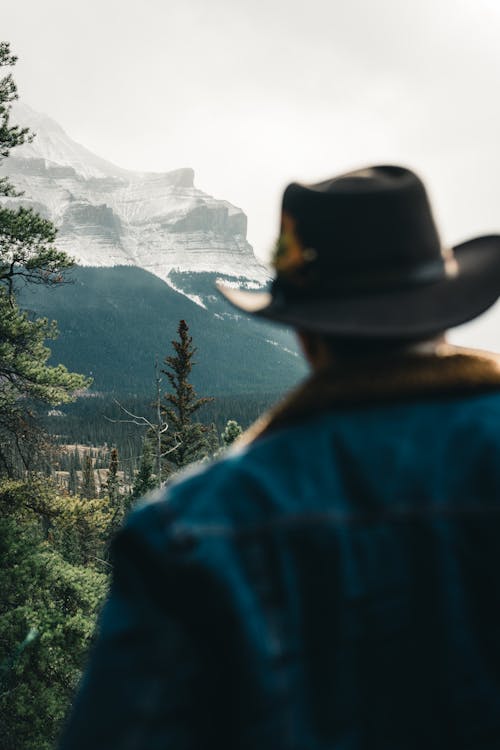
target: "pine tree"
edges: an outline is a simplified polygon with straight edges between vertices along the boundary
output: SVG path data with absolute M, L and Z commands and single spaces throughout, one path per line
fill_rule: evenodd
M 76 495 L 77 493 L 78 487 L 76 470 L 74 466 L 75 465 L 71 465 L 69 472 L 68 485 L 68 490 L 71 495 Z
M 156 479 L 153 474 L 153 451 L 150 442 L 146 439 L 143 444 L 143 448 L 140 467 L 135 477 L 131 495 L 133 499 L 137 499 L 153 489 L 157 483 Z
M 27 141 L 31 141 L 33 137 L 28 128 L 22 128 L 16 125 L 10 125 L 10 114 L 12 102 L 18 99 L 17 88 L 11 73 L 0 79 L 0 158 L 8 157 L 11 149 L 22 144 Z M 17 57 L 11 53 L 9 42 L 0 42 L 0 68 L 14 66 L 17 61 Z M 1 177 L 0 182 L 0 195 L 7 196 L 18 196 L 19 194 L 6 177 Z
M 126 463 L 125 468 L 125 474 L 127 487 L 130 491 L 133 486 L 136 472 L 136 464 L 135 457 L 130 456 Z
M 109 543 L 110 542 L 122 523 L 125 515 L 126 505 L 124 498 L 120 491 L 118 475 L 118 452 L 115 446 L 111 451 L 109 467 L 108 468 L 108 476 L 105 488 L 108 500 L 108 505 L 111 516 L 111 520 L 109 529 L 110 533 Z M 105 555 L 109 556 L 109 544 Z
M 82 498 L 90 499 L 94 499 L 97 493 L 96 488 L 93 465 L 90 454 L 85 454 L 83 463 L 82 480 L 80 494 Z
M 118 451 L 114 447 L 111 451 L 110 461 L 108 469 L 108 477 L 106 487 L 107 494 L 109 499 L 110 505 L 114 507 L 118 504 L 119 496 L 119 482 L 117 474 L 118 470 Z
M 220 450 L 220 445 L 218 432 L 216 424 L 212 422 L 209 427 L 207 435 L 208 452 L 207 453 L 207 460 L 212 458 L 216 456 Z
M 22 462 L 24 469 L 30 469 L 43 447 L 43 438 L 37 426 L 34 404 L 38 401 L 53 405 L 73 400 L 74 392 L 90 383 L 83 376 L 68 372 L 63 365 L 51 366 L 46 364 L 51 352 L 45 345 L 45 340 L 57 337 L 56 325 L 44 319 L 34 319 L 19 308 L 16 296 L 18 282 L 53 286 L 62 282 L 65 270 L 73 265 L 73 261 L 64 253 L 54 247 L 56 232 L 54 225 L 31 210 L 23 207 L 15 209 L 1 203 L 0 208 L 0 471 L 13 475 L 16 471 L 16 463 Z M 29 130 L 9 123 L 12 103 L 17 97 L 17 89 L 11 73 L 0 79 L 0 162 L 9 155 L 11 149 L 33 138 Z M 0 46 L 0 68 L 13 66 L 17 59 L 11 54 L 9 44 L 4 42 Z M 14 196 L 19 195 L 7 178 L 0 178 L 0 196 Z
M 224 430 L 221 435 L 221 439 L 223 444 L 226 448 L 230 446 L 243 432 L 242 428 L 237 421 L 233 420 L 228 420 Z
M 106 574 L 110 568 L 102 562 L 109 518 L 102 501 L 84 501 L 59 495 L 50 483 L 37 477 L 25 482 L 3 480 L 0 484 L 0 535 L 2 551 L 0 570 L 1 613 L 0 620 L 0 743 L 2 750 L 47 750 L 53 748 L 74 694 L 74 687 L 81 674 L 81 667 L 91 642 L 97 616 L 107 585 Z
M 169 380 L 171 390 L 163 395 L 162 416 L 169 427 L 162 437 L 162 452 L 165 457 L 167 475 L 207 455 L 209 451 L 207 436 L 210 428 L 193 419 L 193 415 L 204 405 L 214 399 L 207 397 L 198 397 L 193 385 L 189 381 L 190 374 L 195 363 L 193 359 L 197 349 L 192 345 L 192 338 L 189 334 L 189 328 L 185 320 L 180 320 L 178 328 L 178 339 L 171 342 L 175 353 L 163 359 L 168 368 L 162 370 Z

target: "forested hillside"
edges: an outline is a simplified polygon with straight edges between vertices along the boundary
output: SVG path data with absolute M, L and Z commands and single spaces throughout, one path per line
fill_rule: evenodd
M 305 369 L 292 335 L 276 326 L 237 315 L 217 293 L 214 274 L 196 274 L 182 275 L 183 288 L 204 297 L 206 307 L 201 306 L 169 286 L 157 277 L 137 267 L 124 266 L 109 268 L 75 267 L 70 274 L 71 283 L 52 288 L 33 286 L 21 289 L 21 303 L 35 315 L 57 320 L 60 336 L 51 345 L 53 363 L 64 362 L 67 366 L 93 378 L 92 392 L 149 396 L 153 387 L 155 358 L 164 358 L 174 336 L 179 319 L 187 320 L 197 348 L 196 361 L 199 365 L 193 371 L 193 382 L 200 391 L 216 396 L 256 395 L 282 392 L 300 379 Z

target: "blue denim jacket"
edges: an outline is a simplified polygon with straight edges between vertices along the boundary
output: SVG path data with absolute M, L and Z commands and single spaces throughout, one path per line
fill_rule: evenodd
M 314 378 L 263 426 L 257 439 L 210 466 L 195 471 L 134 512 L 115 544 L 114 581 L 100 623 L 100 634 L 63 741 L 64 750 L 250 749 L 255 750 L 412 750 L 458 748 L 499 750 L 500 742 L 500 370 L 496 361 L 454 354 L 443 364 L 428 363 L 431 373 L 389 378 L 386 371 L 353 383 L 346 375 L 341 389 Z

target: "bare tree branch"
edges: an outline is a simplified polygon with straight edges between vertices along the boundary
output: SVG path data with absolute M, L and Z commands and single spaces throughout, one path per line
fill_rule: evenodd
M 162 487 L 161 459 L 178 449 L 182 443 L 178 442 L 168 450 L 164 452 L 161 451 L 161 437 L 168 429 L 168 423 L 161 420 L 160 401 L 160 387 L 161 379 L 159 375 L 158 359 L 155 364 L 157 396 L 156 404 L 158 420 L 157 424 L 153 423 L 142 415 L 136 415 L 124 407 L 117 399 L 113 399 L 114 403 L 131 419 L 115 419 L 105 416 L 104 417 L 107 421 L 117 424 L 132 424 L 141 427 L 146 427 L 155 435 L 157 446 L 157 473 L 159 486 Z
M 134 424 L 138 426 L 144 427 L 146 426 L 151 428 L 155 427 L 145 418 L 142 417 L 143 421 L 138 421 L 135 419 L 113 419 L 105 415 L 104 414 L 104 418 L 109 422 L 117 424 L 122 424 L 127 423 Z
M 182 442 L 180 441 L 178 442 L 177 442 L 175 446 L 172 447 L 166 451 L 160 454 L 161 458 L 162 458 L 178 449 L 182 444 Z

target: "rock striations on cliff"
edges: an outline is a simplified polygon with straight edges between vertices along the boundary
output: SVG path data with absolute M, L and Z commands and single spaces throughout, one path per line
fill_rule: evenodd
M 80 266 L 136 265 L 153 273 L 178 290 L 179 274 L 208 273 L 245 279 L 249 285 L 265 283 L 269 277 L 267 270 L 258 262 L 246 238 L 247 220 L 243 211 L 226 201 L 211 197 L 194 185 L 194 170 L 187 168 L 165 173 L 140 173 L 122 169 L 102 159 L 72 140 L 54 120 L 17 102 L 13 115 L 13 120 L 32 129 L 37 134 L 33 142 L 17 148 L 2 165 L 0 173 L 9 175 L 11 180 L 24 194 L 22 199 L 4 201 L 30 206 L 54 222 L 58 229 L 58 246 L 68 252 Z

